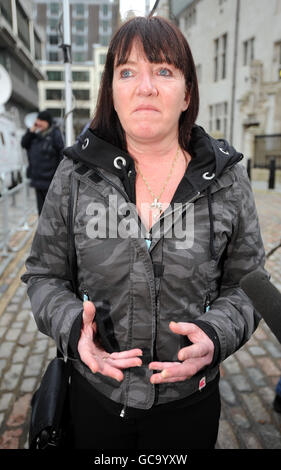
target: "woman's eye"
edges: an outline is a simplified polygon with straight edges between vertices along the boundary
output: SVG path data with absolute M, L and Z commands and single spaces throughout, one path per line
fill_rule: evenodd
M 121 78 L 127 78 L 131 76 L 132 76 L 132 71 L 130 70 L 124 69 L 126 70 L 122 70 L 120 73 Z
M 172 74 L 170 70 L 166 68 L 161 68 L 159 71 L 159 75 L 162 76 L 171 76 Z

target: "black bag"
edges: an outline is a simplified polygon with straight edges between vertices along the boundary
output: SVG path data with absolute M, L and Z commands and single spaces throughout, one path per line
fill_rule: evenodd
M 67 397 L 70 367 L 69 361 L 65 362 L 62 357 L 56 357 L 49 364 L 43 377 L 39 388 L 33 396 L 31 403 L 32 409 L 29 433 L 29 449 L 45 449 L 53 447 L 63 447 L 67 438 L 66 433 L 66 403 Z
M 71 360 L 65 361 L 59 350 L 57 350 L 57 357 L 50 362 L 43 377 L 39 388 L 32 397 L 31 404 L 31 415 L 29 431 L 29 449 L 43 449 L 60 448 L 66 446 L 67 436 L 67 398 L 71 365 Z M 76 274 L 77 270 L 75 249 L 73 241 L 73 223 L 77 193 L 77 181 L 72 175 L 68 211 L 68 219 L 67 223 L 68 227 L 68 263 L 69 273 L 73 291 L 77 294 Z

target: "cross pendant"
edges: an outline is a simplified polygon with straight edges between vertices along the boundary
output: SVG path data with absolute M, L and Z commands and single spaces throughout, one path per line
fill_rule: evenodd
M 159 201 L 158 200 L 156 197 L 151 205 L 152 208 L 157 208 L 161 214 L 162 208 L 162 203 Z

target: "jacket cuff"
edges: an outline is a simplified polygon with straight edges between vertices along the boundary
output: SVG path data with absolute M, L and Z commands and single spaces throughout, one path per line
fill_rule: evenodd
M 71 358 L 75 359 L 79 359 L 80 357 L 78 351 L 78 344 L 81 334 L 82 322 L 82 318 L 83 312 L 80 312 L 80 313 L 77 317 L 73 323 L 70 333 L 68 347 L 68 356 Z
M 218 336 L 214 328 L 208 323 L 202 320 L 196 320 L 191 322 L 189 322 L 195 324 L 202 330 L 203 330 L 212 341 L 214 345 L 214 351 L 213 358 L 212 362 L 207 366 L 211 368 L 212 368 L 219 365 L 220 348 L 220 344 Z

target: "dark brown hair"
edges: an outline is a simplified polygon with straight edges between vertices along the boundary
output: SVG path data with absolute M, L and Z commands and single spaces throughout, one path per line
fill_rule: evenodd
M 187 149 L 190 137 L 191 130 L 197 118 L 199 107 L 199 96 L 196 70 L 190 48 L 185 38 L 179 29 L 169 21 L 160 17 L 155 16 L 151 17 L 135 17 L 124 23 L 114 35 L 109 46 L 107 57 L 103 74 L 94 118 L 90 126 L 98 136 L 126 151 L 127 149 L 125 134 L 113 105 L 113 97 L 112 86 L 114 67 L 126 63 L 131 51 L 134 41 L 138 41 L 141 45 L 148 60 L 152 63 L 166 62 L 173 65 L 181 71 L 185 77 L 186 87 L 190 97 L 190 101 L 188 109 L 182 113 L 179 122 L 179 143 L 183 149 Z

